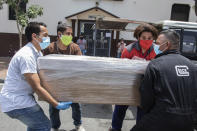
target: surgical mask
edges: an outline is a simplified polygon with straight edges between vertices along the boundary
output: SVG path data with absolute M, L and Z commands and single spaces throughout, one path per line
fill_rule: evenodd
M 156 55 L 163 53 L 163 51 L 159 50 L 160 46 L 161 45 L 154 44 L 154 50 Z
M 154 44 L 154 50 L 156 55 L 163 53 L 164 52 L 159 49 L 160 47 L 161 46 L 167 43 L 166 41 L 165 43 L 164 43 L 160 45 Z
M 153 42 L 153 40 L 140 40 L 139 43 L 141 47 L 142 48 L 146 50 L 148 50 L 151 46 Z
M 72 40 L 72 36 L 71 35 L 67 36 L 69 35 L 61 35 L 60 40 L 61 38 L 62 43 L 66 46 L 69 46 L 67 45 L 71 44 Z
M 36 41 L 39 43 L 41 50 L 45 49 L 46 48 L 50 45 L 50 37 L 43 37 L 42 40 L 42 42 Z

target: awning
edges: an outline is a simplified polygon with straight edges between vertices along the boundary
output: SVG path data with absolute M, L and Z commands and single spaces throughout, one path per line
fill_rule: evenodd
M 106 17 L 98 19 L 96 23 L 97 23 L 97 29 L 101 29 L 116 30 L 121 30 L 119 31 L 123 30 L 126 31 L 124 30 L 129 30 L 133 31 L 133 29 L 132 28 L 128 29 L 126 29 L 126 26 L 129 24 L 135 25 L 135 27 L 140 24 L 145 23 L 145 22 L 131 20 L 116 18 L 109 18 Z

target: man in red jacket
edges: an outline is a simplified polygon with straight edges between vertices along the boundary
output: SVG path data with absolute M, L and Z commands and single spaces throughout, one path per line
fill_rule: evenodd
M 140 24 L 136 29 L 134 33 L 134 36 L 138 41 L 134 43 L 129 45 L 124 49 L 122 53 L 121 58 L 125 58 L 132 59 L 135 57 L 144 58 L 142 59 L 149 60 L 154 59 L 154 58 L 156 55 L 154 51 L 153 44 L 153 39 L 154 41 L 157 37 L 157 31 L 152 25 L 146 24 Z M 122 126 L 125 115 L 128 108 L 128 106 L 122 105 L 116 105 L 113 114 L 112 123 L 112 127 L 108 130 L 111 131 L 121 131 Z M 139 107 L 138 106 L 137 121 L 142 117 L 143 113 Z

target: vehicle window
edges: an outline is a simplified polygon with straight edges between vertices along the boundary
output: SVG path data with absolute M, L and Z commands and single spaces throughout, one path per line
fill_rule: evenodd
M 196 53 L 196 36 L 197 32 L 194 32 L 184 31 L 183 36 L 183 45 L 182 52 L 185 53 Z

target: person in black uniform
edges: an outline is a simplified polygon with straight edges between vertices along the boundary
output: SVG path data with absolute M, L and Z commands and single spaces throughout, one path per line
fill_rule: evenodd
M 172 30 L 167 30 L 162 32 L 161 32 L 156 42 L 154 49 L 157 55 L 154 60 L 150 62 L 146 70 L 145 75 L 142 82 L 140 87 L 141 99 L 141 107 L 145 114 L 141 119 L 130 131 L 193 131 L 192 125 L 194 117 L 194 115 L 197 110 L 197 67 L 190 60 L 179 54 L 178 52 L 180 39 L 178 34 Z

